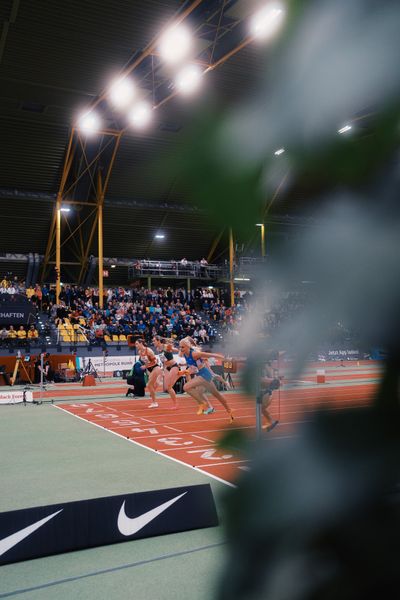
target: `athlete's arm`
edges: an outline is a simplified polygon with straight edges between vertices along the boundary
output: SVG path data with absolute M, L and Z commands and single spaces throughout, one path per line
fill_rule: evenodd
M 193 351 L 192 355 L 195 360 L 201 359 L 214 358 L 224 360 L 224 355 L 216 353 L 211 353 L 199 351 Z
M 155 355 L 153 351 L 149 348 L 148 347 L 146 354 L 149 362 L 146 364 L 146 368 L 150 368 L 157 365 L 157 360 Z

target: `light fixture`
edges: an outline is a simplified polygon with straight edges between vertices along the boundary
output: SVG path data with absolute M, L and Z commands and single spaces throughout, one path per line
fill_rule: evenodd
M 285 15 L 284 5 L 280 2 L 271 1 L 264 6 L 251 17 L 249 24 L 249 30 L 252 37 L 261 41 L 265 41 L 271 38 L 279 29 L 283 22 Z
M 352 126 L 350 124 L 346 124 L 346 125 L 339 129 L 338 132 L 340 134 L 346 133 L 347 132 L 352 129 Z
M 144 128 L 148 125 L 151 120 L 152 116 L 152 108 L 150 104 L 144 101 L 143 101 L 134 105 L 128 115 L 128 119 L 135 127 L 140 128 Z
M 61 212 L 65 212 L 67 213 L 71 211 L 72 210 L 68 207 L 64 206 L 63 205 L 60 209 Z
M 163 239 L 165 238 L 165 234 L 162 234 L 158 233 L 160 234 L 155 234 L 155 239 Z
M 263 223 L 257 223 L 256 226 L 261 227 L 263 226 Z
M 78 126 L 79 130 L 88 135 L 96 133 L 100 128 L 100 124 L 101 124 L 99 116 L 94 112 L 92 111 L 82 114 L 78 120 Z
M 201 80 L 203 73 L 202 69 L 197 65 L 187 65 L 179 71 L 175 78 L 175 85 L 179 92 L 185 95 L 189 95 L 195 92 L 200 86 Z
M 110 88 L 109 95 L 110 100 L 115 107 L 119 109 L 125 108 L 132 100 L 135 94 L 135 88 L 133 83 L 129 78 L 124 77 L 117 80 L 112 84 Z
M 237 281 L 250 281 L 250 278 L 240 277 L 235 277 L 234 280 Z
M 116 266 L 117 265 L 113 264 L 112 263 L 111 268 L 116 268 Z
M 283 148 L 281 148 L 277 150 L 273 153 L 277 156 L 278 156 L 284 153 L 285 151 L 285 149 Z
M 178 24 L 170 28 L 162 34 L 159 41 L 158 50 L 161 57 L 167 64 L 177 64 L 187 57 L 192 46 L 193 37 L 189 29 L 184 24 Z

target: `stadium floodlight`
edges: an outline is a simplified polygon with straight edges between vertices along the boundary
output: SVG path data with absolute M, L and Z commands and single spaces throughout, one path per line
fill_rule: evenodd
M 155 234 L 155 239 L 163 239 L 165 238 L 165 234 L 159 233 L 157 234 Z
M 67 213 L 71 211 L 71 209 L 69 207 L 65 206 L 61 206 L 60 211 L 60 212 L 64 212 Z
M 128 115 L 129 121 L 137 128 L 141 129 L 146 127 L 150 123 L 152 116 L 152 106 L 148 102 L 142 101 L 134 105 Z
M 78 120 L 78 126 L 79 130 L 88 135 L 93 134 L 100 130 L 101 122 L 99 117 L 96 112 L 90 111 L 92 112 L 87 112 L 80 116 Z
M 179 71 L 175 78 L 175 85 L 179 92 L 185 95 L 190 95 L 195 92 L 200 86 L 201 80 L 203 73 L 202 69 L 197 65 L 192 65 L 186 66 Z
M 191 31 L 184 24 L 179 24 L 171 27 L 162 34 L 159 41 L 158 51 L 162 59 L 169 64 L 177 64 L 187 57 L 192 47 L 193 39 Z
M 347 124 L 341 128 L 337 131 L 337 133 L 342 134 L 347 132 L 351 130 L 352 128 L 353 127 L 349 124 Z
M 113 82 L 110 88 L 109 95 L 110 100 L 113 105 L 118 109 L 122 109 L 128 106 L 131 102 L 134 97 L 135 93 L 135 87 L 133 83 L 129 78 L 123 77 Z
M 285 151 L 285 149 L 283 148 L 281 148 L 277 150 L 273 153 L 277 156 L 278 156 L 284 153 Z
M 283 22 L 286 12 L 283 3 L 276 1 L 269 2 L 255 13 L 251 18 L 249 24 L 249 31 L 251 36 L 256 39 L 261 41 L 265 41 L 273 37 L 279 30 Z

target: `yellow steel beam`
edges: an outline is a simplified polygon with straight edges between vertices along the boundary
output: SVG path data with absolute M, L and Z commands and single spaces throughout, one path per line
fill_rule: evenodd
M 47 266 L 50 258 L 51 250 L 53 245 L 55 233 L 56 223 L 56 209 L 54 209 L 53 212 L 52 222 L 50 227 L 48 240 L 45 253 L 42 267 L 42 271 L 41 282 L 43 282 L 46 275 Z
M 88 239 L 86 247 L 84 254 L 82 258 L 81 268 L 79 276 L 78 282 L 81 283 L 86 264 L 88 256 L 92 243 L 97 224 L 98 220 L 98 212 L 96 209 L 95 213 L 95 217 L 93 221 L 91 230 Z
M 103 261 L 103 203 L 104 199 L 103 190 L 103 184 L 100 170 L 97 173 L 98 206 L 97 210 L 98 220 L 98 273 L 99 295 L 99 306 L 102 310 L 103 306 L 103 277 L 104 275 L 103 270 L 104 266 Z
M 63 242 L 62 241 L 61 247 L 65 245 L 81 228 L 86 221 L 90 218 L 97 209 L 97 204 L 96 207 L 91 210 L 89 214 L 89 215 L 86 216 L 84 220 L 79 223 L 78 225 Z
M 55 206 L 47 244 L 42 269 L 42 281 L 44 279 L 53 244 L 55 231 L 57 222 L 57 208 L 58 204 L 61 200 L 66 180 L 72 164 L 75 149 L 73 145 L 74 135 L 74 128 L 72 128 L 70 133 L 65 160 L 60 182 L 59 190 L 57 196 L 56 206 Z M 61 208 L 61 203 L 58 207 Z
M 65 214 L 64 219 L 65 217 L 65 222 L 69 231 L 71 235 L 70 236 L 75 246 L 75 251 L 71 249 L 71 250 L 77 259 L 79 260 L 81 257 L 80 249 L 76 240 L 75 237 L 74 233 L 76 233 L 76 229 L 80 230 L 81 226 L 80 221 L 78 226 L 73 233 L 71 226 L 69 222 L 69 219 L 67 214 Z
M 207 256 L 207 261 L 210 262 L 214 255 L 216 249 L 220 241 L 225 230 L 225 228 L 223 228 L 218 235 L 214 238 Z
M 98 196 L 97 198 L 98 202 L 98 269 L 99 291 L 99 306 L 102 310 L 103 306 L 104 297 L 103 290 L 103 270 L 104 266 L 103 261 L 103 210 L 105 193 L 107 188 L 121 138 L 121 134 L 116 139 L 111 159 L 103 182 L 100 170 L 98 170 L 97 192 Z
M 265 254 L 265 222 L 272 206 L 278 197 L 281 190 L 287 179 L 289 172 L 287 172 L 282 178 L 277 187 L 269 203 L 265 207 L 262 214 L 262 220 L 263 224 L 261 226 L 261 254 L 264 258 Z M 254 243 L 257 233 L 255 233 L 250 239 L 245 247 L 248 248 Z
M 113 141 L 113 137 L 120 137 L 120 132 L 117 136 L 113 135 L 110 139 L 105 145 L 89 163 L 86 162 L 86 166 L 79 174 L 65 192 L 63 192 L 63 196 L 66 196 L 76 185 L 86 172 L 90 172 L 90 168 L 94 165 L 101 155 L 108 147 Z M 84 151 L 84 146 L 81 138 L 78 133 L 78 140 L 81 145 L 83 153 Z
M 79 213 L 78 213 L 77 217 L 79 225 L 80 225 L 79 229 L 79 233 L 80 251 L 80 260 L 82 260 L 84 253 L 84 247 L 82 231 L 81 221 Z
M 265 250 L 265 225 L 263 222 L 261 225 L 261 254 L 262 258 L 264 258 L 266 253 Z

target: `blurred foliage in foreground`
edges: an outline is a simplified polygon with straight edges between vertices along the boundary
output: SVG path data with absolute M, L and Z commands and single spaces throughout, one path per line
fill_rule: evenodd
M 324 328 L 323 318 L 332 316 L 334 310 L 347 315 L 363 333 L 365 343 L 379 344 L 388 351 L 383 382 L 373 408 L 319 413 L 289 441 L 263 442 L 254 453 L 252 469 L 226 497 L 230 557 L 222 579 L 219 596 L 221 600 L 264 598 L 271 600 L 343 600 L 399 596 L 400 502 L 395 490 L 400 479 L 399 316 L 400 221 L 398 148 L 400 129 L 400 79 L 397 59 L 400 55 L 400 3 L 389 0 L 324 0 L 291 4 L 296 8 L 279 43 L 268 49 L 268 71 L 257 96 L 228 114 L 206 115 L 188 142 L 178 168 L 197 204 L 207 209 L 213 221 L 232 226 L 236 232 L 249 236 L 265 211 L 281 178 L 288 173 L 291 186 L 303 180 L 321 184 L 321 216 L 334 219 L 321 233 L 305 241 L 296 256 L 286 254 L 276 272 L 280 287 L 299 278 L 310 263 L 320 292 L 317 306 L 302 317 L 302 322 L 274 340 L 276 350 L 284 348 L 283 341 L 304 360 Z M 230 354 L 247 354 L 250 374 L 271 348 L 258 347 L 251 355 L 250 325 Z M 347 120 L 353 123 L 352 135 L 340 136 L 338 130 Z M 237 446 L 242 441 L 231 434 L 226 443 Z M 338 187 L 343 206 L 335 214 Z M 285 147 L 278 164 L 274 150 Z M 331 205 L 326 215 L 322 207 Z M 253 314 L 253 331 L 257 324 Z

